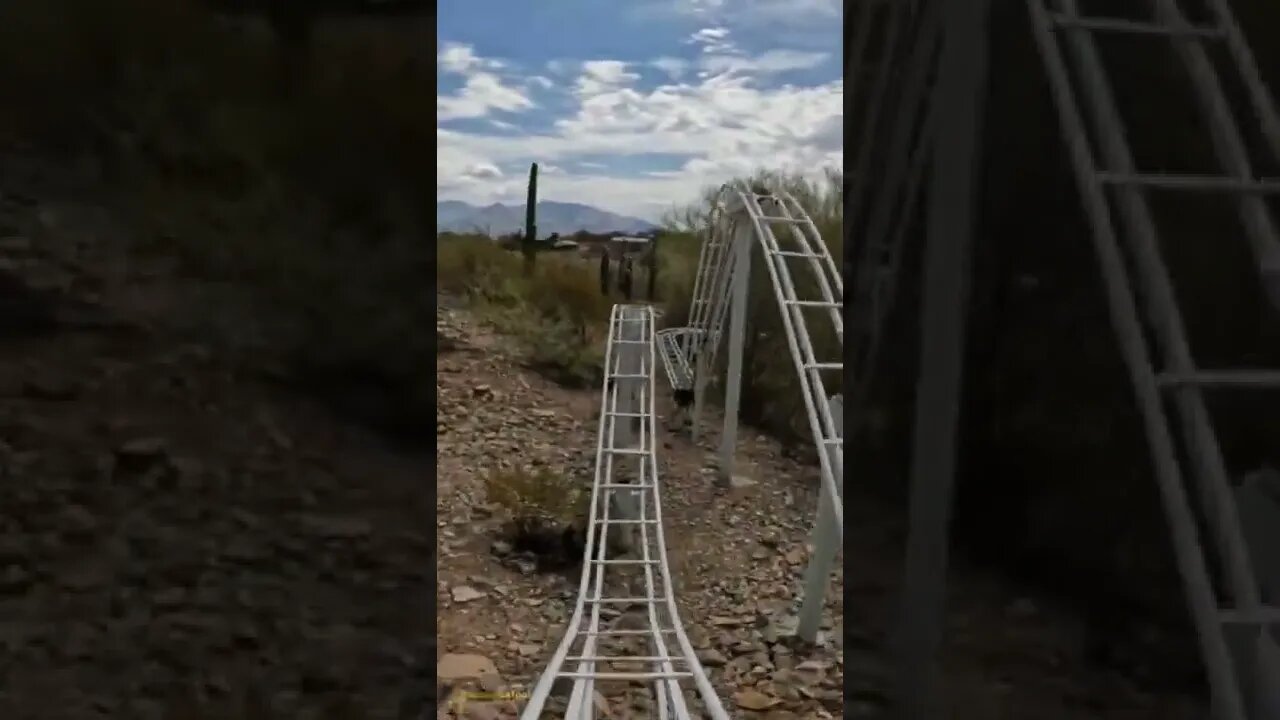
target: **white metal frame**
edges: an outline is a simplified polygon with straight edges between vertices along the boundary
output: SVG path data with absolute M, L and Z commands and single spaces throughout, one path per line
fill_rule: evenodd
M 1257 149 L 1280 161 L 1280 117 L 1227 0 L 1208 0 L 1205 25 L 1191 25 L 1176 0 L 1148 0 L 1150 21 L 1081 16 L 1077 0 L 1025 0 L 1089 223 L 1117 339 L 1140 408 L 1175 552 L 1213 694 L 1214 716 L 1220 720 L 1280 720 L 1280 606 L 1259 594 L 1259 564 L 1242 534 L 1239 514 L 1203 394 L 1213 388 L 1273 390 L 1280 386 L 1280 370 L 1200 370 L 1194 363 L 1146 197 L 1149 192 L 1216 192 L 1234 201 L 1265 290 L 1280 308 L 1280 234 L 1262 196 L 1280 194 L 1280 180 L 1257 178 L 1218 72 L 1232 72 L 1265 142 Z M 935 717 L 936 653 L 940 638 L 959 378 L 962 361 L 966 258 L 971 224 L 969 191 L 976 136 L 973 120 L 985 48 L 984 0 L 862 1 L 850 74 L 856 80 L 869 57 L 867 38 L 877 33 L 907 40 L 897 55 L 885 50 L 878 72 L 903 75 L 897 107 L 888 109 L 882 84 L 857 104 L 867 112 L 845 227 L 863 244 L 855 256 L 855 309 L 870 316 L 856 323 L 855 405 L 871 376 L 884 315 L 876 274 L 884 270 L 891 280 L 897 265 L 881 245 L 899 253 L 905 219 L 892 212 L 906 173 L 908 189 L 923 157 L 932 162 L 919 395 L 917 399 L 910 532 L 899 642 L 900 712 L 912 717 Z M 1199 107 L 1220 172 L 1212 177 L 1147 173 L 1135 167 L 1094 36 L 1101 33 L 1163 37 L 1172 45 Z M 922 79 L 931 71 L 939 75 L 927 108 L 918 106 Z M 1210 42 L 1224 44 L 1229 63 L 1212 64 L 1205 50 Z M 870 189 L 876 202 L 864 233 L 859 212 Z M 926 144 L 910 150 L 910 129 L 923 124 Z M 929 27 L 941 18 L 943 59 L 933 60 L 938 33 Z M 1223 578 L 1210 574 L 1206 553 L 1216 554 Z M 898 34 L 905 18 L 921 29 L 912 37 Z M 887 170 L 875 173 L 874 158 L 883 146 Z M 1199 533 L 1193 507 L 1204 514 L 1208 533 Z
M 759 247 L 783 324 L 785 338 L 796 371 L 809 426 L 819 458 L 821 486 L 813 539 L 815 550 L 804 576 L 795 633 L 811 643 L 817 638 L 826 589 L 843 538 L 843 398 L 828 394 L 824 373 L 843 374 L 843 278 L 811 218 L 794 198 L 783 192 L 758 193 L 744 184 L 724 186 L 717 197 L 700 258 L 689 327 L 667 331 L 689 339 L 683 361 L 694 368 L 694 435 L 699 434 L 707 386 L 716 371 L 716 355 L 726 315 L 729 323 L 724 411 L 718 466 L 722 478 L 730 478 L 734 471 L 744 340 L 753 247 Z M 841 347 L 840 357 L 817 359 L 804 309 L 818 309 L 819 321 L 829 323 Z M 791 262 L 809 271 L 819 294 L 817 298 L 798 298 Z M 664 363 L 676 389 L 678 359 L 664 354 Z
M 605 363 L 606 373 L 599 424 L 596 462 L 583 567 L 577 601 L 562 640 L 533 689 L 520 717 L 524 720 L 537 720 L 558 681 L 570 684 L 566 718 L 581 720 L 596 718 L 595 693 L 597 682 L 615 680 L 646 682 L 652 690 L 658 718 L 684 720 L 691 717 L 687 695 L 690 691 L 700 698 L 706 718 L 729 720 L 679 620 L 664 540 L 660 489 L 657 472 L 654 397 L 654 314 L 649 306 L 619 305 L 613 308 Z M 605 605 L 616 607 L 643 606 L 648 627 L 644 629 L 615 629 L 604 626 L 600 608 Z M 632 530 L 639 557 L 612 558 L 610 528 Z M 639 569 L 644 594 L 632 597 L 606 585 L 606 575 L 628 577 L 627 569 Z M 640 655 L 615 645 L 639 637 L 648 642 L 647 654 Z M 618 662 L 640 663 L 650 668 L 643 672 L 619 672 L 608 669 Z M 631 517 L 615 517 L 616 508 L 630 505 Z

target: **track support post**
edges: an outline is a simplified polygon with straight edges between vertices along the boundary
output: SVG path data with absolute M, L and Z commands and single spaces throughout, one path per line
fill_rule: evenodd
M 735 225 L 733 239 L 734 262 L 729 310 L 730 314 L 726 384 L 726 397 L 724 407 L 723 426 L 719 451 L 719 469 L 720 479 L 727 484 L 733 475 L 737 436 L 746 323 L 747 302 L 749 296 L 752 230 L 745 217 L 739 217 Z
M 836 524 L 833 503 L 842 502 L 842 498 L 832 498 L 823 483 L 819 499 L 817 520 L 812 540 L 814 549 L 803 579 L 802 597 L 796 627 L 796 635 L 802 640 L 809 643 L 815 642 L 819 631 L 826 594 L 841 541 L 841 534 Z M 843 399 L 841 395 L 834 395 L 828 401 L 828 406 L 838 434 L 843 438 Z M 826 451 L 832 456 L 831 465 L 836 468 L 842 464 L 842 459 L 837 456 L 839 451 L 832 446 Z
M 945 27 L 937 80 L 932 99 L 933 112 L 946 119 L 935 126 L 936 140 L 931 171 L 922 297 L 919 381 L 917 385 L 907 545 L 896 640 L 898 716 L 912 718 L 945 718 L 948 714 L 939 694 L 940 672 L 937 660 L 944 633 L 946 574 L 961 403 L 970 260 L 975 208 L 974 194 L 987 66 L 987 29 L 989 0 L 939 0 Z

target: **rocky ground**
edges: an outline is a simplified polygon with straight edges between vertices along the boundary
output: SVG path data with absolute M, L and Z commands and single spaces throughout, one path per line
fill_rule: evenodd
M 0 717 L 16 720 L 296 718 L 410 718 L 429 711 L 433 619 L 427 614 L 433 547 L 426 498 L 433 460 L 396 451 L 309 401 L 276 389 L 242 357 L 232 358 L 183 321 L 231 306 L 184 307 L 189 283 L 176 283 L 171 267 L 128 256 L 129 235 L 92 206 L 36 198 L 0 186 Z
M 892 617 L 903 531 L 896 514 L 851 490 L 846 506 L 848 563 L 855 573 L 847 588 L 843 571 L 835 576 L 820 647 L 800 648 L 779 637 L 777 620 L 790 610 L 795 583 L 807 558 L 806 542 L 815 501 L 816 469 L 792 460 L 780 445 L 747 429 L 739 453 L 741 475 L 730 490 L 718 490 L 710 480 L 711 447 L 670 429 L 669 407 L 659 409 L 663 446 L 660 456 L 668 544 L 681 614 L 722 701 L 734 716 L 770 718 L 888 717 L 886 632 Z M 519 694 L 535 680 L 561 637 L 577 591 L 578 568 L 562 573 L 537 573 L 533 561 L 511 563 L 501 539 L 503 509 L 487 502 L 480 478 L 493 468 L 523 464 L 545 467 L 589 480 L 599 394 L 560 388 L 521 368 L 517 353 L 499 335 L 458 307 L 438 314 L 438 331 L 450 340 L 438 360 L 438 662 L 442 704 L 450 692 L 485 690 Z M 1082 623 L 1075 615 L 960 560 L 953 566 L 944 672 L 946 698 L 953 717 L 965 719 L 1200 718 L 1204 710 L 1193 695 L 1148 686 L 1128 675 L 1090 665 Z M 635 688 L 615 688 L 596 700 L 605 718 L 649 717 Z M 514 717 L 516 702 L 499 698 L 490 703 L 469 703 L 454 714 L 463 717 Z M 841 597 L 848 590 L 848 616 Z
M 439 356 L 438 369 L 438 631 L 442 675 L 453 680 L 456 664 L 474 663 L 500 675 L 511 688 L 531 685 L 559 641 L 578 589 L 578 568 L 561 573 L 538 573 L 533 562 L 512 562 L 499 541 L 504 513 L 485 498 L 482 474 L 502 466 L 524 464 L 573 475 L 588 484 L 594 460 L 599 393 L 567 391 L 521 368 L 511 346 L 461 312 L 445 312 L 438 324 L 442 333 L 458 340 L 454 349 Z M 841 573 L 837 573 L 829 600 L 825 632 L 818 647 L 800 648 L 786 642 L 769 620 L 782 618 L 791 607 L 792 588 L 808 556 L 804 544 L 816 498 L 814 471 L 780 459 L 779 447 L 747 431 L 735 487 L 718 491 L 710 481 L 710 447 L 668 430 L 659 456 L 667 542 L 683 623 L 727 706 L 770 712 L 772 717 L 835 717 L 841 713 L 843 680 Z M 633 688 L 604 689 L 600 704 L 614 717 L 647 717 L 645 695 Z

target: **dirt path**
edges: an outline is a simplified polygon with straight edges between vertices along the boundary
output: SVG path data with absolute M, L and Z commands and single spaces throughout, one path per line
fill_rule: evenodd
M 128 262 L 95 214 L 84 208 L 10 201 L 0 192 L 0 612 L 0 716 L 16 720 L 294 718 L 400 719 L 421 712 L 429 691 L 433 620 L 424 614 L 433 545 L 422 484 L 432 474 L 431 458 L 400 454 L 313 404 L 270 388 L 256 375 L 171 322 L 181 314 L 175 281 L 163 267 Z
M 845 618 L 843 569 L 828 600 L 823 646 L 798 652 L 776 638 L 768 622 L 788 612 L 807 556 L 805 545 L 816 498 L 817 470 L 787 459 L 778 444 L 746 428 L 739 452 L 740 487 L 718 491 L 709 478 L 710 444 L 694 445 L 687 435 L 665 428 L 668 407 L 659 409 L 663 443 L 659 458 L 669 550 L 684 625 L 696 640 L 721 699 L 735 716 L 768 718 L 887 717 L 889 680 L 885 630 L 892 622 L 903 532 L 898 515 L 850 490 L 846 509 L 848 564 L 856 573 L 847 589 L 850 615 Z M 568 391 L 520 368 L 518 357 L 503 339 L 456 308 L 438 315 L 438 329 L 458 341 L 456 349 L 439 357 L 438 586 L 439 658 L 446 658 L 445 674 L 498 674 L 503 688 L 523 688 L 535 680 L 560 639 L 577 591 L 577 567 L 566 575 L 546 575 L 505 565 L 492 550 L 502 519 L 500 509 L 486 504 L 481 477 L 496 467 L 527 463 L 575 474 L 589 484 L 599 399 L 596 391 Z M 945 692 L 954 717 L 973 720 L 1103 718 L 1187 720 L 1204 716 L 1195 697 L 1140 688 L 1135 682 L 1089 665 L 1079 619 L 958 559 L 953 564 L 944 668 Z M 605 698 L 612 718 L 648 717 L 633 693 L 619 692 Z M 476 717 L 500 717 L 503 704 L 472 710 Z M 719 433 L 714 419 L 710 439 Z

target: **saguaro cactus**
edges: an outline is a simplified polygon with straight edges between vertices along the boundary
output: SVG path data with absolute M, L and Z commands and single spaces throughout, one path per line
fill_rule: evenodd
M 525 274 L 531 274 L 534 267 L 536 255 L 536 214 L 537 192 L 537 162 L 531 164 L 526 201 L 526 215 L 523 251 L 525 263 Z

